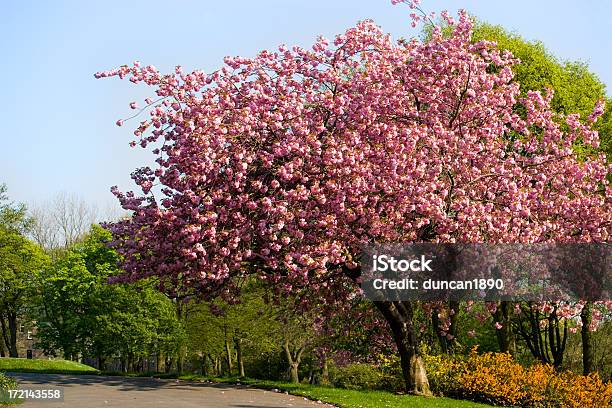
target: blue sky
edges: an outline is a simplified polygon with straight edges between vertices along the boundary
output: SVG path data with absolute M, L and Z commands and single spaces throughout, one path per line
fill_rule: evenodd
M 225 55 L 253 55 L 261 49 L 272 48 L 282 43 L 307 46 L 320 34 L 331 37 L 365 18 L 371 18 L 395 37 L 418 35 L 417 31 L 409 26 L 408 7 L 392 6 L 389 0 L 221 1 L 154 0 L 121 2 L 74 1 L 24 1 L 3 1 L 0 11 L 0 75 L 2 79 L 0 105 L 1 130 L 0 181 L 8 185 L 10 195 L 14 200 L 29 203 L 44 201 L 61 191 L 77 195 L 101 208 L 117 204 L 108 189 L 114 184 L 125 190 L 132 186 L 129 175 L 135 168 L 148 162 L 149 156 L 141 150 L 127 147 L 131 138 L 130 121 L 122 129 L 113 125 L 117 119 L 131 115 L 128 103 L 148 96 L 147 88 L 116 79 L 95 80 L 92 73 L 138 60 L 169 72 L 177 63 L 188 69 L 211 71 L 217 68 Z M 612 62 L 609 17 L 612 13 L 612 2 L 604 0 L 575 2 L 561 0 L 523 1 L 448 1 L 423 0 L 423 8 L 428 11 L 466 9 L 483 20 L 514 30 L 528 39 L 540 39 L 559 58 L 585 60 L 612 91 Z

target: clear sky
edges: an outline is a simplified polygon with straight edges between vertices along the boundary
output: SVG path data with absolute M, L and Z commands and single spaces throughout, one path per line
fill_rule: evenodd
M 0 3 L 0 76 L 1 80 L 0 117 L 0 183 L 7 183 L 11 199 L 28 203 L 43 201 L 61 191 L 77 195 L 103 209 L 116 201 L 109 191 L 110 186 L 117 185 L 124 190 L 132 186 L 129 175 L 132 170 L 148 161 L 149 157 L 142 150 L 129 148 L 132 121 L 120 129 L 114 125 L 116 119 L 131 115 L 128 103 L 149 95 L 145 86 L 115 79 L 95 80 L 92 73 L 139 60 L 145 64 L 153 64 L 163 71 L 169 71 L 179 64 L 189 69 L 197 68 L 209 72 L 219 67 L 225 55 L 252 56 L 260 50 L 272 48 L 280 44 L 308 46 L 320 34 L 331 37 L 365 18 L 371 18 L 395 37 L 410 37 L 419 33 L 409 25 L 408 8 L 392 6 L 389 0 L 312 0 L 304 1 L 256 0 L 248 1 L 192 0 L 160 0 L 113 2 L 89 1 L 7 1 Z M 423 0 L 423 8 L 428 11 L 466 9 L 483 20 L 504 26 L 530 39 L 540 39 L 559 58 L 585 60 L 612 91 L 612 44 L 609 20 L 612 10 L 612 1 L 518 0 L 511 1 L 471 0 Z

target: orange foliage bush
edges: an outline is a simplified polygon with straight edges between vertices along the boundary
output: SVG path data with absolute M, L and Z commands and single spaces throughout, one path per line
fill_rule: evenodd
M 556 372 L 551 365 L 537 364 L 530 367 L 524 367 L 515 361 L 508 353 L 490 353 L 478 354 L 475 349 L 465 358 L 446 356 L 425 356 L 430 384 L 433 390 L 441 394 L 465 398 L 499 405 L 529 407 L 605 407 L 612 406 L 612 383 L 604 383 L 597 374 L 584 376 L 569 372 Z

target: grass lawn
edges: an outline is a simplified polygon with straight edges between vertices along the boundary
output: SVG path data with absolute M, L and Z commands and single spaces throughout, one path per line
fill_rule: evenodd
M 409 407 L 420 408 L 453 408 L 490 407 L 489 405 L 481 404 L 475 402 L 434 397 L 430 398 L 424 397 L 401 395 L 383 391 L 369 391 L 349 390 L 337 388 L 280 382 L 246 379 L 237 380 L 233 378 L 205 378 L 187 375 L 178 378 L 186 380 L 207 380 L 217 382 L 239 383 L 265 389 L 275 389 L 299 396 L 303 396 L 316 401 L 320 401 L 336 405 L 343 408 L 404 408 Z
M 0 372 L 28 372 L 37 373 L 60 374 L 99 374 L 98 370 L 90 366 L 71 361 L 63 360 L 49 360 L 35 359 L 13 358 L 0 358 Z

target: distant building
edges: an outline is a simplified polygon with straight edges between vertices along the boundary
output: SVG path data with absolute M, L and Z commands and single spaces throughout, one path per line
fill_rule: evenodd
M 24 322 L 19 323 L 17 334 L 17 346 L 18 356 L 21 358 L 37 359 L 48 358 L 44 351 L 35 347 L 36 341 L 36 321 Z

